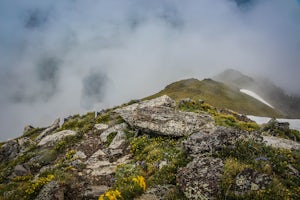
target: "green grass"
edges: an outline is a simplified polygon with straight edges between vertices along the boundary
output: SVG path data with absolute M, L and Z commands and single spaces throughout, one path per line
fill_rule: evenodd
M 247 95 L 242 93 L 236 88 L 232 88 L 220 82 L 215 81 L 210 79 L 205 79 L 201 81 L 194 79 L 189 79 L 176 82 L 169 85 L 163 90 L 151 96 L 144 98 L 147 99 L 152 99 L 163 95 L 167 95 L 174 99 L 178 101 L 185 98 L 190 98 L 196 100 L 201 99 L 215 107 L 220 108 L 227 108 L 235 111 L 242 114 L 247 114 L 252 115 L 274 117 L 280 117 L 281 115 L 277 112 L 271 108 L 257 100 Z
M 67 130 L 72 130 L 80 132 L 84 134 L 85 133 L 89 132 L 93 127 L 95 123 L 95 113 L 93 112 L 89 112 L 84 115 L 81 116 L 77 114 L 77 115 L 72 116 L 68 121 L 63 124 L 61 128 L 56 131 L 59 132 L 57 131 Z

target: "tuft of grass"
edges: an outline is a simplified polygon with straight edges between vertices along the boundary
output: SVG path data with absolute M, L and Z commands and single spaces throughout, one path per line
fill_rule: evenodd
M 73 145 L 77 143 L 81 140 L 83 139 L 83 134 L 80 132 L 75 135 L 71 135 L 67 136 L 61 140 L 54 146 L 54 150 L 58 152 L 59 153 L 61 153 L 65 151 L 68 147 L 72 147 Z
M 214 107 L 206 103 L 201 103 L 198 101 L 190 100 L 192 101 L 183 102 L 179 104 L 178 103 L 177 109 L 182 110 L 180 111 L 194 112 L 198 113 L 199 112 L 206 112 L 212 115 L 217 125 L 222 126 L 238 128 L 239 129 L 249 131 L 255 131 L 260 129 L 260 126 L 254 122 L 251 122 L 239 121 L 235 115 L 239 115 L 237 113 L 231 112 L 227 112 L 230 114 L 225 114 L 220 112 Z
M 63 124 L 61 128 L 57 130 L 57 132 L 63 130 L 72 130 L 80 132 L 84 134 L 90 131 L 94 127 L 95 121 L 95 113 L 93 112 L 89 112 L 86 114 L 81 116 L 77 114 L 77 115 L 72 116 L 68 121 Z
M 100 115 L 96 118 L 95 123 L 101 123 L 108 124 L 110 120 L 110 112 L 106 112 L 108 113 L 104 113 Z
M 175 184 L 175 175 L 179 167 L 183 167 L 188 163 L 189 159 L 185 153 L 179 147 L 180 141 L 171 138 L 163 137 L 159 137 L 151 138 L 146 136 L 142 136 L 133 139 L 130 144 L 132 152 L 136 161 L 142 163 L 143 171 L 149 185 Z M 165 163 L 164 165 L 161 163 Z
M 24 137 L 28 137 L 33 140 L 37 138 L 40 134 L 40 133 L 46 129 L 47 128 L 34 128 L 26 132 L 21 136 Z
M 106 145 L 109 146 L 117 134 L 119 132 L 113 132 L 111 133 L 107 136 L 107 138 Z

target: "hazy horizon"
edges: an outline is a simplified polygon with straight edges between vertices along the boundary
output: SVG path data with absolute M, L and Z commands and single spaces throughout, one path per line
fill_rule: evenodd
M 58 0 L 48 1 L 28 0 L 24 1 L 12 0 L 1 0 L 0 5 L 0 109 L 0 141 L 20 136 L 26 123 L 40 128 L 49 125 L 58 117 L 62 118 L 75 113 L 82 113 L 92 110 L 98 110 L 152 94 L 164 88 L 169 83 L 187 78 L 210 78 L 228 68 L 236 69 L 247 75 L 261 75 L 269 79 L 289 93 L 300 95 L 300 8 L 298 0 L 250 0 L 246 1 L 230 0 L 190 0 L 186 1 L 176 0 L 118 0 L 114 1 L 104 0 Z

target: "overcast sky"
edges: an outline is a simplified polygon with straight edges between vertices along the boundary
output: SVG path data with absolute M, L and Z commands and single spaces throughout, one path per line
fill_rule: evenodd
M 170 83 L 181 79 L 194 77 L 200 79 L 213 76 L 227 68 L 235 68 L 247 74 L 261 74 L 290 92 L 300 94 L 300 6 L 296 0 L 254 0 L 244 4 L 238 4 L 233 0 L 101 0 L 53 0 L 49 1 L 31 0 L 0 0 L 0 141 L 21 135 L 25 124 L 31 124 L 36 127 L 48 126 L 58 117 L 65 117 L 71 114 L 95 110 L 123 103 L 131 99 L 141 98 L 157 92 Z

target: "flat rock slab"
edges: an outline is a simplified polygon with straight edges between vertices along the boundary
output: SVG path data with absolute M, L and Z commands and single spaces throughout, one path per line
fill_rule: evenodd
M 38 146 L 42 146 L 47 144 L 47 146 L 52 146 L 58 141 L 59 141 L 68 136 L 72 136 L 76 135 L 77 132 L 76 131 L 68 130 L 64 130 L 59 132 L 58 132 L 51 135 L 48 135 L 43 138 L 38 144 Z
M 276 148 L 291 149 L 300 149 L 300 143 L 290 140 L 282 138 L 280 138 L 272 136 L 263 136 L 263 140 L 266 144 L 267 146 L 271 146 Z
M 200 154 L 211 152 L 212 153 L 217 151 L 221 149 L 222 147 L 235 144 L 238 140 L 245 140 L 252 139 L 258 142 L 262 142 L 262 139 L 258 133 L 254 132 L 249 132 L 236 129 L 227 127 L 218 126 L 213 129 L 215 130 L 208 134 L 204 132 L 201 131 L 193 134 L 188 137 L 183 143 L 184 146 L 187 151 L 192 157 L 196 157 Z
M 203 129 L 204 125 L 209 123 L 213 123 L 213 119 L 210 115 L 187 112 L 176 111 L 174 107 L 174 101 L 167 96 L 163 96 L 149 101 L 143 102 L 139 104 L 135 104 L 122 108 L 116 110 L 115 112 L 119 114 L 129 125 L 145 132 L 154 133 L 160 135 L 178 137 L 183 136 L 190 135 Z

